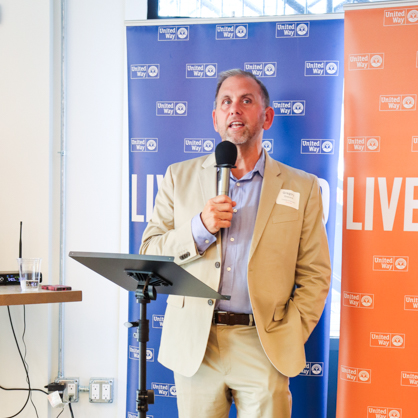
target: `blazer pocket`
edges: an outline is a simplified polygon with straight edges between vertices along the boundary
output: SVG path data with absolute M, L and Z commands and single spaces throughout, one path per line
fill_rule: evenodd
M 167 304 L 178 308 L 183 308 L 184 306 L 184 304 L 185 296 L 173 295 L 169 295 L 167 299 Z
M 274 215 L 272 220 L 274 224 L 275 223 L 279 223 L 284 222 L 295 221 L 299 219 L 299 211 L 295 210 L 294 212 L 286 213 L 275 215 Z
M 273 320 L 276 322 L 282 320 L 285 315 L 287 308 L 287 304 L 285 305 L 277 306 L 275 309 L 273 317 Z

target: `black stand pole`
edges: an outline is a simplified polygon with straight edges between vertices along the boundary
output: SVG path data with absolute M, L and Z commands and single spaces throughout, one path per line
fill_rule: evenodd
M 147 305 L 152 300 L 156 300 L 157 294 L 156 289 L 151 285 L 148 284 L 153 281 L 153 276 L 148 274 L 143 287 L 138 286 L 138 288 L 135 293 L 136 302 L 140 304 L 140 317 L 138 322 L 125 323 L 125 325 L 129 327 L 137 327 L 137 330 L 134 336 L 139 343 L 139 388 L 137 391 L 137 395 L 136 400 L 138 415 L 141 418 L 146 418 L 149 404 L 154 404 L 154 390 L 146 390 L 146 357 L 147 343 L 149 340 L 149 321 L 147 318 Z M 143 277 L 141 273 L 135 272 L 134 275 L 141 274 L 141 278 L 143 281 Z

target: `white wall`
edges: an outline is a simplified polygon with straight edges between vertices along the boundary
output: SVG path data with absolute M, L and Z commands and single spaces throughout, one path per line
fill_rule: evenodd
M 59 101 L 60 75 L 60 17 L 59 2 L 50 0 L 2 0 L 0 7 L 0 271 L 15 270 L 18 245 L 19 222 L 24 221 L 24 256 L 38 256 L 43 258 L 44 282 L 57 284 L 59 280 L 59 233 L 60 105 Z M 127 252 L 127 190 L 128 174 L 125 170 L 127 147 L 124 119 L 125 35 L 124 18 L 127 11 L 136 9 L 133 0 L 124 3 L 117 0 L 67 0 L 66 23 L 67 54 L 66 59 L 67 88 L 66 139 L 67 180 L 66 251 Z M 89 404 L 88 394 L 80 393 L 80 403 L 72 405 L 77 418 L 96 416 L 105 418 L 123 417 L 125 413 L 126 357 L 126 330 L 122 325 L 127 315 L 127 294 L 66 256 L 66 284 L 83 291 L 83 302 L 65 304 L 64 376 L 79 377 L 81 385 L 87 386 L 91 377 L 114 377 L 116 382 L 114 404 Z M 58 371 L 58 305 L 28 305 L 26 309 L 27 319 L 26 338 L 32 387 L 41 388 L 56 378 Z M 7 387 L 26 387 L 25 375 L 11 332 L 6 307 L 0 307 L 0 385 Z M 23 405 L 26 397 L 24 392 L 5 392 L 0 389 L 0 416 L 14 415 Z M 44 394 L 34 393 L 33 398 L 40 417 L 55 417 L 60 412 L 49 407 Z M 23 306 L 10 308 L 20 342 L 23 328 Z M 35 417 L 34 408 L 29 404 L 19 417 Z

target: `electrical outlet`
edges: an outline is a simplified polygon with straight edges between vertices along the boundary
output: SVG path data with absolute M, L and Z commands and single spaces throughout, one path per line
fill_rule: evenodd
M 114 378 L 91 378 L 89 384 L 89 402 L 94 403 L 113 403 L 113 388 Z
M 103 383 L 102 386 L 102 399 L 105 400 L 110 400 L 111 385 L 108 383 Z
M 91 399 L 94 400 L 99 400 L 100 398 L 100 385 L 101 384 L 95 383 L 91 385 Z
M 79 379 L 77 378 L 59 378 L 54 382 L 65 385 L 64 391 L 62 393 L 62 400 L 64 404 L 71 402 L 71 403 L 75 403 L 79 401 Z

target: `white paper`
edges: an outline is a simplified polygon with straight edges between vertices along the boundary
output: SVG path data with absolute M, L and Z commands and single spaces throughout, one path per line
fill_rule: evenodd
M 291 190 L 281 189 L 278 196 L 276 200 L 276 203 L 291 207 L 295 209 L 299 209 L 299 207 L 300 193 Z

